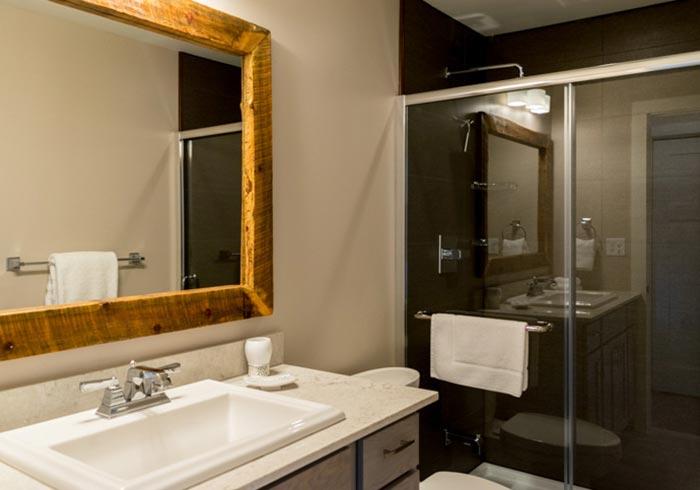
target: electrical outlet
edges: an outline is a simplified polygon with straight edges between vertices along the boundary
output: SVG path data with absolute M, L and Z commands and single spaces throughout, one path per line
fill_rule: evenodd
M 606 256 L 625 256 L 626 252 L 625 239 L 623 238 L 606 238 Z
M 500 240 L 497 238 L 488 238 L 488 254 L 491 255 L 497 255 L 499 254 L 499 250 Z

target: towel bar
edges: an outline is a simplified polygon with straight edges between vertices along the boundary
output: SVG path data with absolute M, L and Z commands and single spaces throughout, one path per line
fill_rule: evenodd
M 529 324 L 526 328 L 529 333 L 543 333 L 552 332 L 553 326 L 551 322 L 542 321 L 530 318 L 516 317 L 512 317 L 510 319 L 527 321 Z M 469 316 L 476 316 L 490 318 L 499 318 L 486 315 L 475 312 L 457 311 L 451 310 L 444 313 Z M 430 320 L 433 312 L 427 311 L 418 311 L 413 317 L 420 320 Z
M 43 265 L 48 265 L 48 261 L 22 262 L 20 257 L 6 257 L 6 271 L 20 272 L 22 267 L 26 266 Z M 141 265 L 146 259 L 138 252 L 131 252 L 128 257 L 121 258 L 117 258 L 118 261 L 128 261 L 129 265 Z

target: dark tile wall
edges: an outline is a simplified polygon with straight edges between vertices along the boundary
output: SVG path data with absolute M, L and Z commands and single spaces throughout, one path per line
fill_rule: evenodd
M 448 460 L 463 466 L 469 457 L 469 450 L 457 444 L 447 449 L 442 443 L 442 429 L 455 422 L 460 426 L 450 425 L 451 429 L 466 432 L 481 432 L 480 422 L 483 418 L 483 392 L 476 390 L 442 383 L 430 377 L 430 322 L 413 318 L 414 312 L 421 310 L 442 311 L 452 309 L 470 310 L 476 307 L 472 302 L 474 290 L 481 290 L 482 281 L 475 272 L 476 262 L 469 243 L 476 237 L 475 193 L 469 190 L 469 182 L 475 179 L 476 159 L 479 149 L 478 128 L 472 127 L 468 151 L 462 151 L 467 130 L 454 118 L 464 118 L 467 113 L 459 101 L 410 107 L 407 125 L 407 294 L 406 314 L 407 320 L 407 365 L 421 372 L 421 386 L 441 391 L 441 401 L 421 413 L 421 476 L 425 478 L 435 471 L 450 467 Z M 458 263 L 457 272 L 438 275 L 438 234 L 457 236 L 459 247 L 470 254 L 466 259 Z M 450 414 L 456 410 L 460 416 Z
M 487 52 L 487 39 L 459 22 L 447 16 L 422 0 L 401 0 L 401 31 L 400 35 L 401 77 L 402 93 L 414 93 L 447 88 L 462 84 L 465 80 L 445 79 L 444 72 L 446 67 L 481 66 L 485 64 Z M 481 74 L 470 77 L 471 83 L 477 83 L 485 80 Z
M 242 120 L 240 107 L 241 95 L 241 69 L 238 67 L 180 52 L 179 57 L 179 129 L 182 131 L 239 122 Z
M 422 0 L 402 0 L 402 93 L 407 94 L 449 87 L 449 83 L 464 85 L 478 83 L 485 80 L 471 76 L 461 76 L 448 83 L 442 76 L 445 66 L 453 70 L 502 63 L 518 63 L 524 66 L 526 75 L 533 75 L 593 66 L 609 63 L 636 60 L 691 51 L 700 49 L 700 0 L 679 0 L 623 12 L 491 37 L 484 37 L 435 9 L 428 14 L 428 5 Z M 513 72 L 501 70 L 487 74 L 488 80 L 513 78 Z

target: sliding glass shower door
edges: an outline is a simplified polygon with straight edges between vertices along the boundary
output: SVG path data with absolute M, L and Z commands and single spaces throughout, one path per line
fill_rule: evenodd
M 509 90 L 478 92 L 473 96 L 418 96 L 406 107 L 406 364 L 421 371 L 423 386 L 441 391 L 440 403 L 424 413 L 421 422 L 421 478 L 446 470 L 471 473 L 517 489 L 684 490 L 700 488 L 700 195 L 700 68 L 688 68 L 594 80 L 594 75 L 575 74 L 586 82 L 536 86 L 525 91 L 514 82 Z M 527 387 L 519 397 L 431 376 L 431 357 L 449 355 L 472 360 L 474 353 L 431 352 L 431 323 L 415 313 L 426 310 L 526 322 L 532 327 L 528 337 Z M 475 340 L 470 350 L 478 351 L 485 344 Z

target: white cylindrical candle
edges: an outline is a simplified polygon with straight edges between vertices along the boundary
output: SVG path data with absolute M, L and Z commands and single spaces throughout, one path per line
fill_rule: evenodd
M 270 338 L 266 337 L 257 337 L 255 338 L 247 339 L 244 346 L 245 355 L 247 360 L 248 368 L 248 375 L 253 376 L 268 376 L 270 373 L 270 361 L 272 353 L 272 346 Z

